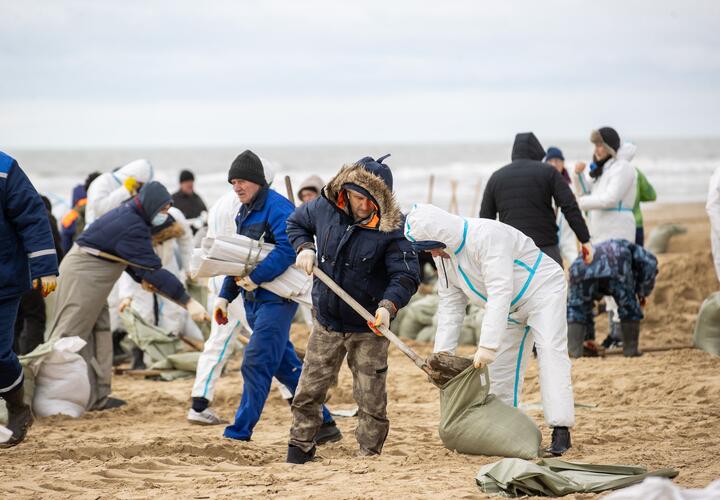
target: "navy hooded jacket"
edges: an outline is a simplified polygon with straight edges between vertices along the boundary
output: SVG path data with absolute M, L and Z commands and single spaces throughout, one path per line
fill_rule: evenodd
M 32 280 L 39 278 L 58 274 L 58 260 L 50 224 L 44 203 L 27 176 L 12 157 L 0 151 L 0 299 L 18 296 L 30 289 Z
M 151 182 L 144 185 L 139 194 L 119 207 L 111 210 L 92 223 L 76 240 L 76 244 L 81 247 L 90 247 L 110 254 L 151 270 L 128 266 L 125 270 L 137 283 L 145 280 L 164 294 L 177 301 L 184 304 L 188 302 L 190 298 L 181 282 L 170 272 L 162 268 L 162 262 L 152 247 L 151 220 L 164 206 L 171 202 L 170 194 L 160 182 Z
M 294 205 L 286 198 L 265 185 L 260 190 L 251 203 L 242 205 L 235 219 L 236 223 L 237 233 L 255 240 L 262 240 L 266 243 L 274 244 L 275 248 L 257 266 L 249 275 L 250 279 L 257 285 L 274 280 L 295 262 L 295 254 L 289 241 L 286 229 L 286 220 L 293 211 Z M 260 287 L 250 294 L 236 284 L 233 277 L 226 276 L 219 296 L 231 302 L 242 292 L 245 300 L 252 300 L 260 302 L 276 302 L 288 300 Z
M 316 251 L 320 268 L 366 309 L 374 313 L 382 299 L 390 300 L 398 310 L 406 305 L 417 289 L 419 282 L 419 267 L 417 255 L 402 234 L 404 218 L 395 201 L 392 191 L 392 174 L 387 166 L 370 158 L 364 158 L 355 164 L 343 167 L 322 191 L 322 195 L 296 209 L 287 222 L 288 235 L 296 251 L 317 245 Z M 328 329 L 341 332 L 370 332 L 366 321 L 329 289 L 323 282 L 316 278 L 313 287 L 313 304 L 318 322 Z M 377 219 L 356 222 L 350 211 L 346 193 L 348 189 L 358 192 L 372 200 L 377 209 Z

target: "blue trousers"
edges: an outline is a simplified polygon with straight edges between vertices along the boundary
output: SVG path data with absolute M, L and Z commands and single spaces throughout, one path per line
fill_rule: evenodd
M 8 392 L 22 384 L 23 371 L 17 356 L 13 350 L 14 336 L 14 327 L 21 297 L 16 296 L 14 297 L 0 299 L 0 394 Z
M 265 302 L 245 301 L 245 310 L 248 322 L 253 331 L 249 342 L 244 351 L 241 373 L 243 377 L 243 391 L 240 404 L 236 413 L 234 423 L 225 428 L 224 437 L 241 440 L 250 440 L 253 430 L 259 420 L 270 389 L 273 376 L 295 394 L 303 364 L 297 356 L 293 345 L 289 338 L 290 326 L 298 306 L 295 302 Z M 323 422 L 331 422 L 332 418 L 327 409 L 323 406 Z

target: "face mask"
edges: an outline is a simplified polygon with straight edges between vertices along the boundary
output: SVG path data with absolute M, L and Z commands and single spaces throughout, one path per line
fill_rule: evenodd
M 159 226 L 165 223 L 168 217 L 168 213 L 157 213 L 152 219 L 151 224 L 154 226 Z

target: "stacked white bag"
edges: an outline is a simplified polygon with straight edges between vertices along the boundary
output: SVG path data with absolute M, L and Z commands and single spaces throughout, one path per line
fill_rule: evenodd
M 201 247 L 194 250 L 191 260 L 190 269 L 193 278 L 200 278 L 220 276 L 245 276 L 274 249 L 274 245 L 257 241 L 241 235 L 219 236 L 203 238 Z M 312 278 L 302 271 L 292 266 L 271 282 L 263 283 L 260 286 L 280 296 L 306 306 L 312 307 L 311 291 L 312 287 Z
M 31 365 L 33 370 L 37 369 L 35 380 L 35 390 L 33 400 L 33 409 L 36 415 L 43 417 L 53 415 L 62 414 L 77 418 L 84 414 L 90 395 L 90 385 L 88 377 L 88 369 L 85 361 L 78 353 L 87 343 L 80 338 L 76 336 L 59 339 L 53 346 L 51 352 L 34 362 L 35 366 Z

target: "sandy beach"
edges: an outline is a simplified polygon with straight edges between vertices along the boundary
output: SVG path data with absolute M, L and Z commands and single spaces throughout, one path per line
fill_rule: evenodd
M 273 391 L 251 442 L 243 443 L 222 438 L 222 427 L 201 427 L 188 424 L 185 417 L 189 404 L 192 379 L 158 383 L 121 374 L 113 379 L 114 395 L 129 401 L 122 409 L 87 414 L 79 419 L 58 417 L 38 418 L 22 446 L 0 452 L 3 498 L 189 498 L 286 497 L 371 498 L 388 497 L 483 498 L 473 479 L 480 466 L 499 458 L 460 455 L 443 448 L 437 433 L 439 406 L 437 390 L 425 380 L 424 374 L 397 350 L 391 348 L 388 382 L 390 431 L 382 457 L 355 458 L 354 418 L 336 419 L 345 436 L 341 442 L 319 448 L 320 460 L 300 467 L 284 464 L 291 413 L 277 391 Z M 674 467 L 681 472 L 674 482 L 685 487 L 703 487 L 720 476 L 720 358 L 691 348 L 649 353 L 640 358 L 628 359 L 618 356 L 574 360 L 573 375 L 576 402 L 597 407 L 577 409 L 577 421 L 567 459 L 595 463 L 637 464 L 650 468 Z M 719 286 L 711 262 L 707 219 L 702 204 L 654 206 L 645 211 L 646 235 L 661 222 L 682 223 L 689 231 L 672 239 L 668 253 L 659 256 L 660 269 L 656 289 L 648 302 L 640 340 L 641 347 L 690 345 L 695 319 L 702 300 Z M 220 383 L 213 406 L 227 419 L 232 419 L 242 386 L 236 358 Z M 350 373 L 345 366 L 329 402 L 333 409 L 353 408 Z M 522 396 L 525 403 L 540 402 L 536 362 L 530 363 Z M 543 431 L 543 443 L 548 444 L 550 432 L 539 410 L 528 410 Z M 292 337 L 302 347 L 308 330 L 295 324 Z M 603 340 L 608 327 L 604 319 L 598 322 L 598 339 Z M 424 356 L 432 350 L 429 344 L 412 344 Z M 474 349 L 465 347 L 460 354 L 471 355 Z M 573 498 L 590 499 L 598 495 L 585 494 Z

